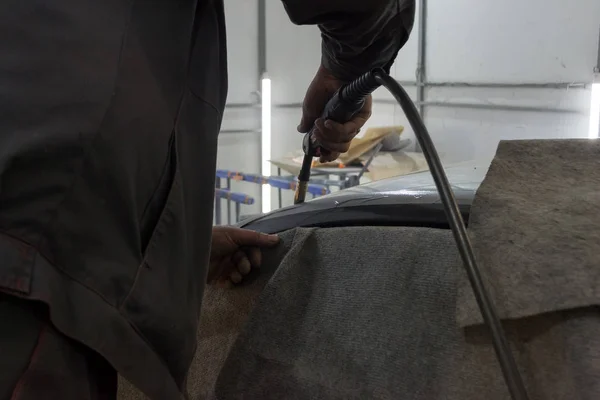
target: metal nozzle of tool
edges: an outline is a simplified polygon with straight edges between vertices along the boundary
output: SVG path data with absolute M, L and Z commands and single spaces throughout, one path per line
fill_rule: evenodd
M 363 107 L 365 103 L 365 98 L 381 85 L 376 80 L 376 74 L 381 71 L 378 68 L 365 74 L 353 81 L 341 87 L 328 102 L 325 107 L 321 117 L 325 120 L 331 120 L 340 123 L 344 123 L 350 121 Z M 310 177 L 313 158 L 320 156 L 328 150 L 322 148 L 316 141 L 313 134 L 314 128 L 304 136 L 302 146 L 303 150 L 305 154 L 300 172 L 298 176 L 298 183 L 295 194 L 294 204 L 299 204 L 304 202 Z

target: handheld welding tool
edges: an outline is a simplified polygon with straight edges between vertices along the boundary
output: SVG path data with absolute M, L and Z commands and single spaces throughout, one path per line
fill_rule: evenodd
M 344 123 L 350 121 L 364 106 L 366 97 L 381 85 L 375 81 L 375 71 L 371 71 L 340 88 L 327 103 L 321 116 L 323 120 L 331 120 L 340 123 Z M 299 204 L 304 202 L 311 173 L 312 162 L 314 157 L 319 157 L 327 151 L 321 147 L 314 137 L 314 126 L 309 132 L 305 134 L 302 145 L 304 156 L 301 169 L 298 178 L 298 182 L 295 194 L 294 204 Z
M 349 121 L 364 105 L 365 97 L 380 86 L 385 86 L 398 102 L 405 114 L 421 147 L 442 202 L 470 283 L 482 316 L 490 332 L 494 348 L 512 400 L 527 400 L 528 396 L 522 378 L 510 349 L 507 338 L 491 298 L 484 284 L 462 216 L 444 169 L 428 131 L 412 100 L 398 82 L 381 69 L 375 69 L 339 89 L 326 106 L 322 117 L 342 123 Z M 302 203 L 305 197 L 313 157 L 320 155 L 321 148 L 315 141 L 311 131 L 304 136 L 303 149 L 305 154 L 296 192 L 295 203 Z

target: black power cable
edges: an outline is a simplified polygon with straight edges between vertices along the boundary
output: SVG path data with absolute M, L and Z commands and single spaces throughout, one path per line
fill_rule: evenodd
M 323 116 L 342 123 L 351 119 L 362 107 L 365 97 L 381 86 L 385 86 L 398 102 L 403 110 L 411 126 L 420 145 L 434 180 L 441 199 L 460 254 L 479 308 L 485 322 L 491 333 L 494 348 L 508 389 L 513 400 L 527 400 L 528 396 L 521 376 L 512 354 L 498 315 L 483 282 L 466 229 L 465 225 L 453 192 L 428 131 L 413 102 L 400 84 L 381 69 L 375 69 L 344 86 L 337 92 L 326 106 Z M 307 184 L 310 176 L 310 168 L 313 157 L 320 154 L 320 146 L 313 140 L 311 131 L 305 136 L 303 147 L 305 154 L 303 165 L 299 177 L 299 183 L 296 195 L 297 203 L 303 202 Z
M 477 264 L 469 237 L 456 200 L 432 140 L 413 102 L 403 88 L 392 78 L 382 70 L 376 70 L 371 73 L 377 82 L 388 89 L 401 106 L 411 126 L 420 145 L 439 193 L 460 254 L 479 308 L 484 320 L 490 331 L 495 351 L 512 399 L 517 400 L 527 400 L 528 396 L 517 366 L 512 354 L 504 331 L 493 304 L 482 280 L 480 270 Z
M 375 79 L 375 75 L 370 72 L 343 86 L 337 91 L 327 103 L 323 110 L 322 117 L 325 120 L 332 120 L 340 123 L 344 123 L 351 120 L 364 106 L 366 97 L 381 85 Z M 301 169 L 298 178 L 298 183 L 295 194 L 294 204 L 299 204 L 304 202 L 310 176 L 313 157 L 315 157 L 327 154 L 327 150 L 322 148 L 313 136 L 313 129 L 304 136 L 302 147 L 305 154 L 303 160 Z

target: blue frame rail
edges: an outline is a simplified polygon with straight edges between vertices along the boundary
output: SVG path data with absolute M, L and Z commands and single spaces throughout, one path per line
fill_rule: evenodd
M 242 204 L 251 205 L 255 203 L 255 199 L 254 198 L 242 193 L 232 192 L 226 189 L 215 189 L 215 197 L 232 201 L 236 203 Z
M 217 225 L 221 225 L 221 217 L 220 200 L 228 200 L 228 224 L 231 224 L 231 213 L 230 206 L 231 202 L 235 202 L 235 207 L 236 223 L 239 219 L 241 210 L 241 204 L 250 205 L 255 204 L 255 199 L 245 194 L 236 192 L 232 192 L 228 189 L 223 189 L 215 188 L 215 202 L 219 206 L 215 208 L 215 221 Z
M 217 178 L 250 182 L 260 184 L 267 184 L 276 188 L 291 190 L 295 190 L 297 185 L 296 182 L 296 178 L 290 179 L 286 177 L 278 177 L 272 176 L 268 177 L 257 174 L 251 174 L 234 171 L 224 170 L 217 170 L 216 174 Z M 325 185 L 325 179 L 323 184 L 309 183 L 308 188 L 308 193 L 318 196 L 329 194 L 330 192 L 329 188 Z
M 245 194 L 231 191 L 231 181 L 243 181 L 262 185 L 267 184 L 278 189 L 281 197 L 281 190 L 296 190 L 297 184 L 296 178 L 292 176 L 287 177 L 275 176 L 263 176 L 259 174 L 244 173 L 236 171 L 224 170 L 221 169 L 216 171 L 215 209 L 215 224 L 221 225 L 221 200 L 227 200 L 227 223 L 231 225 L 231 202 L 235 203 L 236 211 L 236 222 L 239 221 L 240 209 L 240 204 L 254 204 L 255 200 L 251 197 Z M 325 195 L 330 193 L 329 185 L 335 185 L 337 181 L 322 180 L 318 180 L 309 184 L 307 192 L 313 195 L 313 197 Z M 226 180 L 226 187 L 222 188 L 222 179 Z

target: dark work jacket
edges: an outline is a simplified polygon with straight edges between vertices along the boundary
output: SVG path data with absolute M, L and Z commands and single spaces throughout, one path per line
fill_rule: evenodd
M 222 0 L 3 0 L 0 4 L 0 291 L 47 304 L 53 324 L 62 332 L 99 352 L 126 378 L 154 399 L 176 399 L 184 392 L 186 374 L 195 350 L 197 323 L 206 275 L 211 233 L 217 139 L 227 94 L 226 38 Z M 358 1 L 290 0 L 283 2 L 294 23 L 319 25 L 323 33 L 323 63 L 342 79 L 350 79 L 375 66 L 389 67 L 411 30 L 415 1 L 385 0 Z

